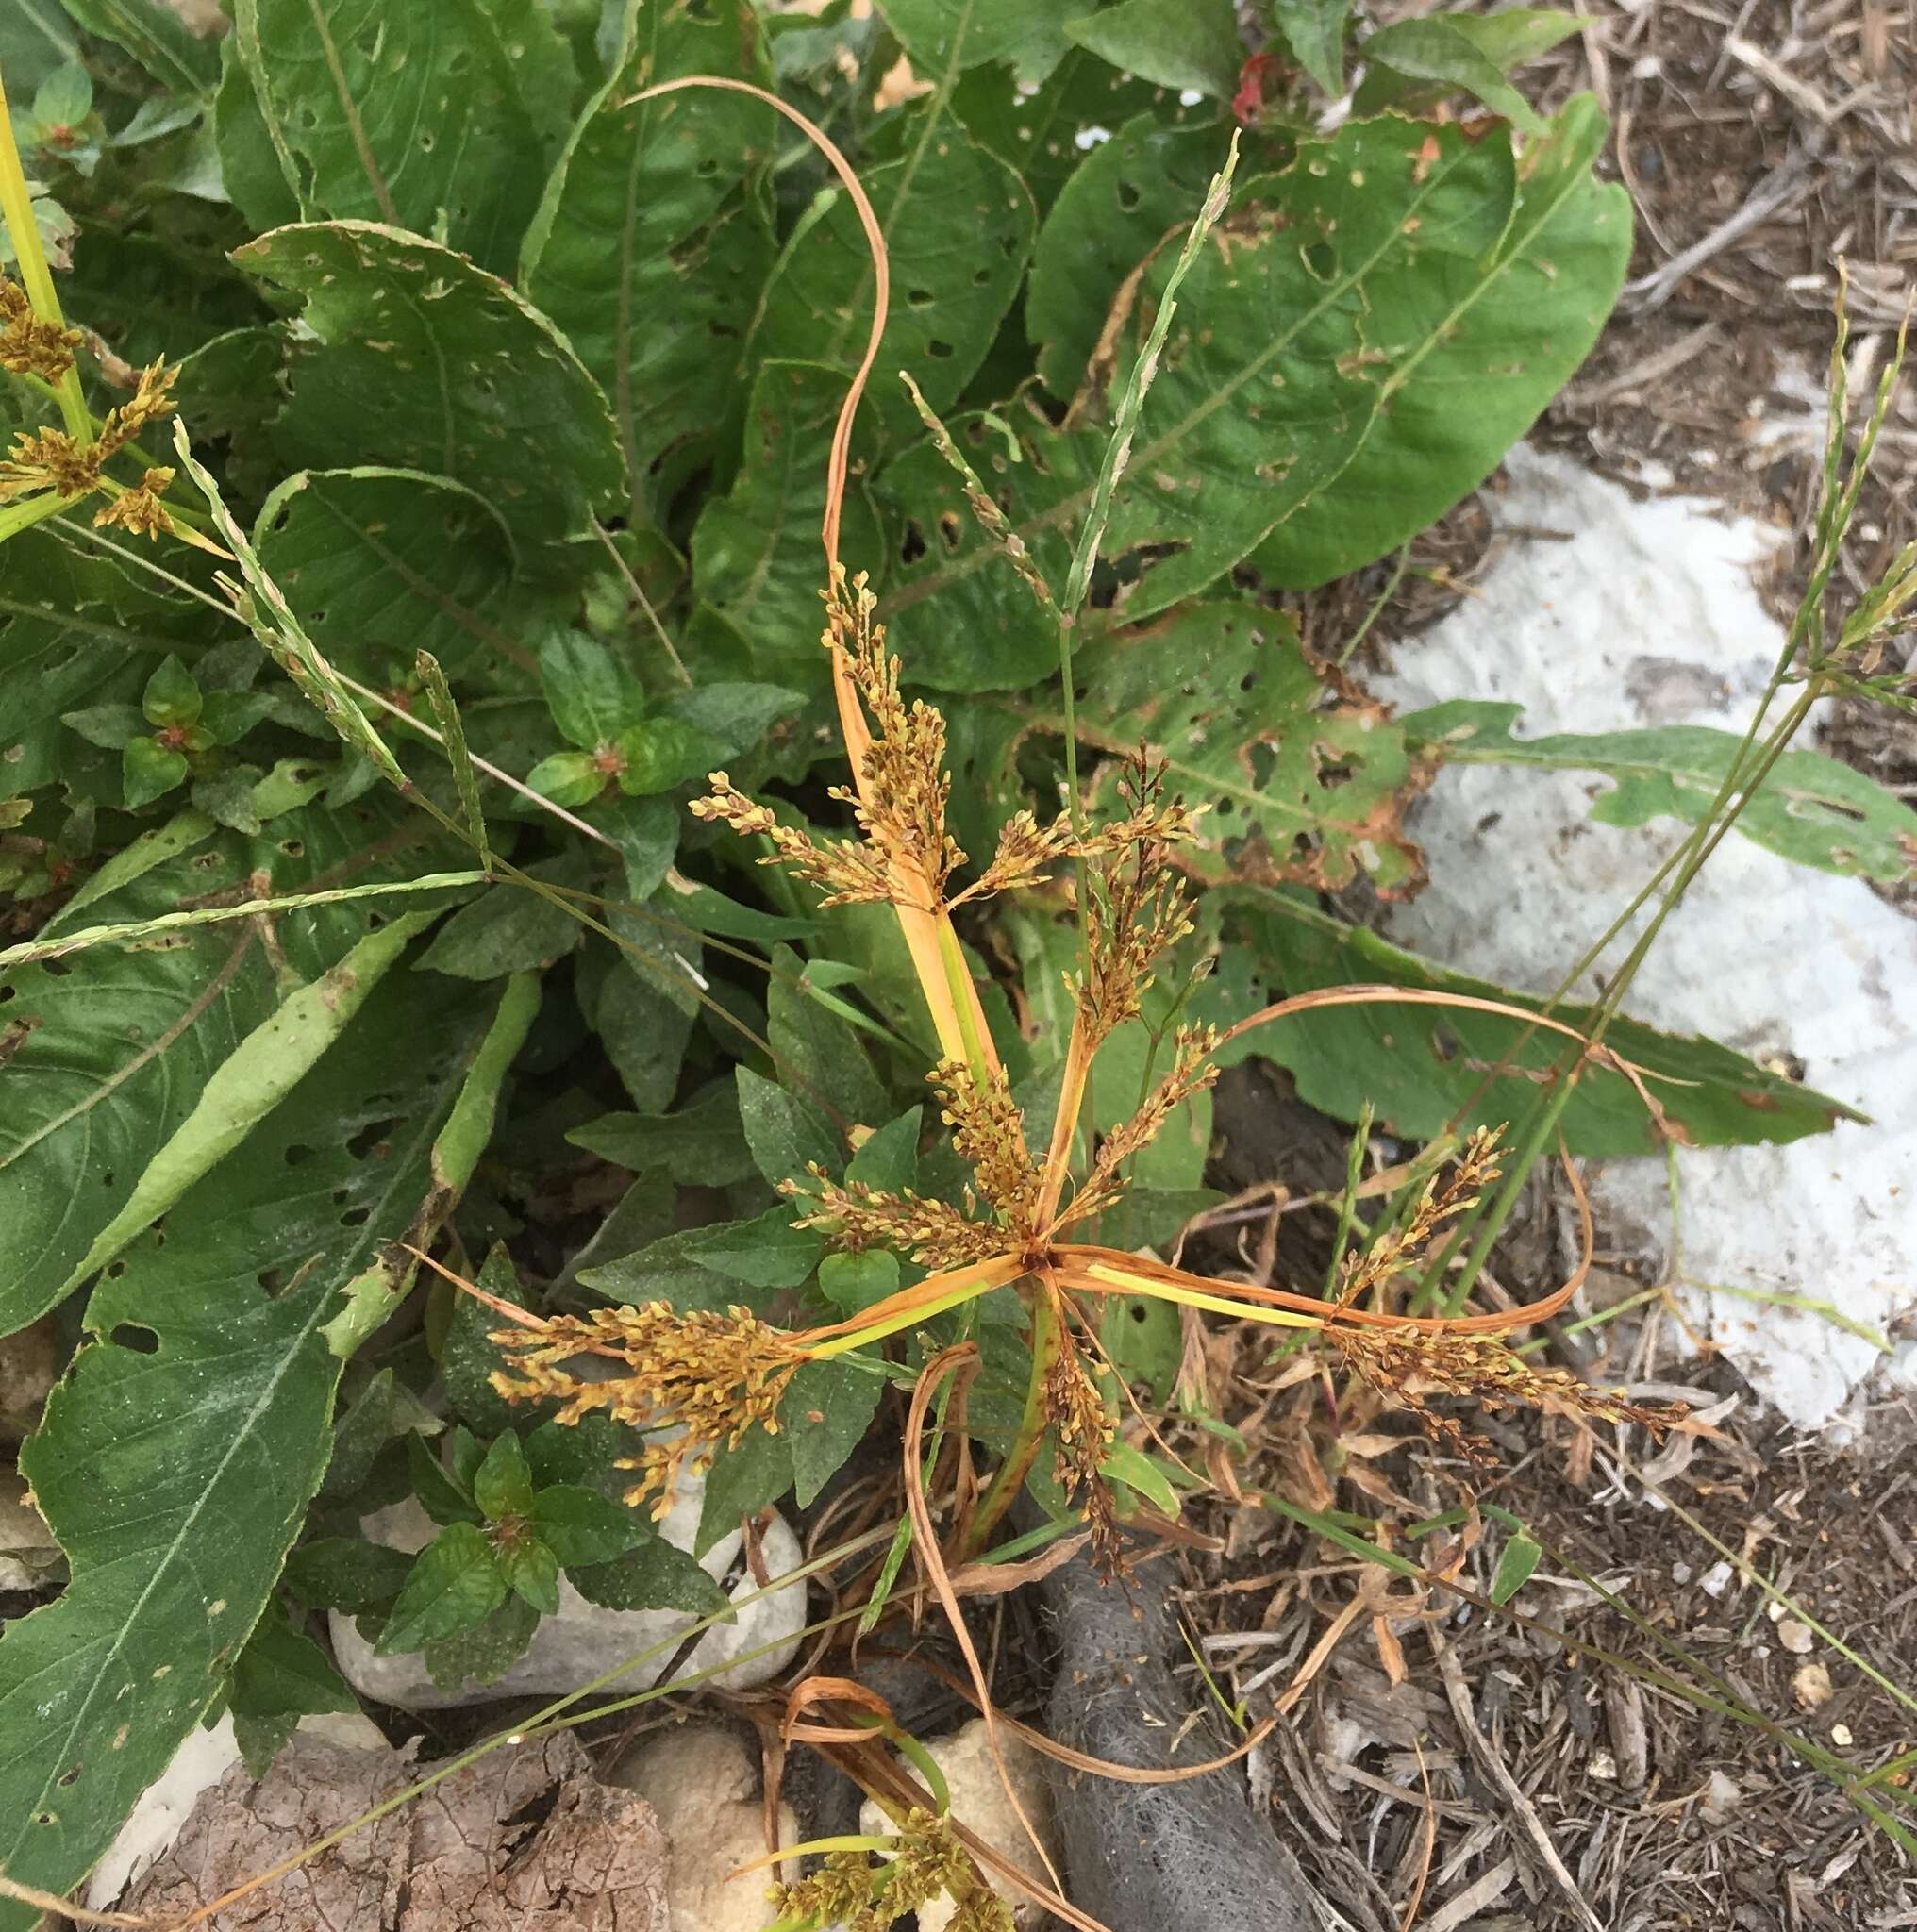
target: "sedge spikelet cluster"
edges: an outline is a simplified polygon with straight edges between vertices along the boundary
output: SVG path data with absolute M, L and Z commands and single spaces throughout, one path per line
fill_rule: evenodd
M 1116 1432 L 1113 1420 L 1067 1323 L 1059 1321 L 1059 1344 L 1045 1375 L 1042 1412 L 1058 1437 L 1053 1476 L 1069 1499 L 1082 1494 L 1093 1561 L 1103 1574 L 1117 1574 L 1119 1555 L 1113 1501 L 1101 1471 Z
M 841 1252 L 857 1253 L 875 1248 L 896 1250 L 925 1265 L 943 1269 L 989 1259 L 1006 1252 L 1005 1230 L 969 1217 L 956 1207 L 908 1189 L 886 1192 L 858 1181 L 834 1182 L 821 1166 L 810 1165 L 810 1186 L 792 1178 L 780 1184 L 780 1193 L 813 1204 L 792 1224 L 824 1232 Z
M 803 1358 L 783 1335 L 741 1307 L 680 1312 L 658 1303 L 606 1308 L 494 1330 L 490 1338 L 511 1355 L 511 1367 L 492 1373 L 491 1384 L 505 1400 L 558 1400 L 556 1421 L 570 1426 L 594 1411 L 639 1429 L 675 1424 L 680 1433 L 617 1465 L 642 1473 L 625 1499 L 634 1506 L 651 1497 L 654 1518 L 666 1514 L 678 1473 L 689 1457 L 702 1465 L 720 1443 L 735 1448 L 755 1425 L 778 1433 L 777 1407 Z M 627 1374 L 585 1380 L 566 1365 L 584 1353 L 625 1363 Z
M 25 291 L 12 280 L 0 276 L 0 367 L 17 375 L 36 376 L 50 385 L 57 384 L 74 365 L 74 351 L 83 339 L 79 330 L 62 327 L 37 315 Z
M 972 1170 L 977 1192 L 997 1213 L 1007 1228 L 1022 1238 L 1035 1233 L 1042 1171 L 1026 1145 L 1024 1114 L 1012 1096 L 1006 1074 L 996 1068 L 982 1079 L 961 1062 L 943 1061 L 930 1077 L 941 1103 L 942 1121 L 953 1129 L 953 1146 Z
M 858 1850 L 826 1854 L 820 1870 L 795 1882 L 771 1886 L 766 1895 L 778 1918 L 843 1924 L 846 1932 L 885 1932 L 900 1919 L 948 1893 L 958 1907 L 949 1924 L 953 1932 L 1013 1932 L 1009 1907 L 979 1879 L 949 1820 L 914 1807 L 892 1838 L 889 1860 L 875 1868 Z
M 1427 1182 L 1403 1225 L 1387 1231 L 1361 1252 L 1344 1257 L 1336 1305 L 1348 1307 L 1409 1268 L 1442 1225 L 1477 1205 L 1482 1190 L 1501 1176 L 1499 1143 L 1504 1128 L 1479 1128 L 1470 1136 L 1449 1177 L 1441 1185 L 1435 1174 Z
M 869 845 L 844 841 L 819 841 L 800 829 L 781 824 L 773 811 L 737 791 L 725 771 L 709 773 L 710 795 L 692 801 L 689 808 L 695 817 L 724 823 L 742 837 L 764 836 L 774 848 L 758 861 L 762 865 L 778 865 L 821 890 L 823 907 L 853 903 L 890 903 L 895 898 L 895 889 L 884 853 Z
M 0 463 L 0 504 L 45 491 L 67 502 L 92 493 L 106 487 L 105 465 L 152 425 L 174 411 L 170 392 L 178 372 L 160 361 L 142 372 L 134 396 L 108 412 L 97 439 L 84 446 L 63 430 L 47 427 L 17 431 L 11 449 Z M 147 469 L 139 486 L 117 495 L 94 516 L 95 525 L 113 525 L 154 536 L 166 527 L 166 513 L 158 499 L 175 473 L 158 466 Z

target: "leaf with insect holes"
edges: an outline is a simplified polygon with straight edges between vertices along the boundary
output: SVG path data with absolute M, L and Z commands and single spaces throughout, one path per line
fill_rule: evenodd
M 1222 126 L 1168 126 L 1153 112 L 1130 120 L 1085 158 L 1063 187 L 1041 232 L 1026 300 L 1025 324 L 1038 351 L 1038 368 L 1052 394 L 1069 402 L 1085 377 L 1116 297 L 1127 277 L 1169 239 L 1174 250 L 1198 211 L 1210 181 L 1227 157 L 1228 136 Z
M 790 1441 L 795 1501 L 800 1509 L 808 1508 L 864 1437 L 885 1388 L 884 1376 L 842 1361 L 808 1362 L 796 1373 L 780 1405 L 781 1428 Z
M 684 477 L 723 451 L 745 388 L 745 343 L 777 244 L 752 179 L 771 156 L 775 118 L 771 107 L 736 92 L 702 89 L 627 105 L 643 87 L 697 73 L 772 84 L 761 25 L 744 0 L 694 8 L 671 0 L 624 0 L 622 52 L 569 139 L 524 243 L 519 280 L 529 295 L 563 330 L 615 406 L 635 519 L 667 508 Z
M 870 393 L 865 411 L 893 441 L 919 435 L 919 419 L 895 373 L 908 370 L 935 411 L 954 403 L 987 355 L 996 329 L 1018 295 L 1037 223 L 1030 196 L 1016 174 L 938 107 L 914 109 L 920 123 L 908 150 L 899 159 L 861 170 L 864 186 L 889 242 L 892 304 L 875 368 L 884 374 Z M 872 275 L 869 248 L 857 210 L 843 192 L 828 190 L 829 201 L 797 227 L 766 290 L 751 347 L 764 360 L 801 358 L 849 371 L 864 354 L 871 313 Z
M 434 235 L 497 274 L 508 271 L 538 197 L 542 158 L 550 158 L 564 129 L 577 75 L 547 8 L 527 0 L 415 0 L 396 10 L 378 0 L 237 0 L 234 44 L 254 84 L 274 147 L 306 217 L 358 218 Z
M 1709 816 L 1743 741 L 1740 734 L 1707 726 L 1679 724 L 1614 732 L 1553 734 L 1529 740 L 1511 735 L 1522 707 L 1500 702 L 1456 700 L 1435 706 L 1399 720 L 1408 739 L 1450 762 L 1505 764 L 1546 770 L 1595 770 L 1616 782 L 1593 800 L 1591 815 L 1602 824 L 1635 827 L 1665 816 L 1698 824 Z M 1734 822 L 1737 831 L 1785 858 L 1824 871 L 1892 884 L 1917 878 L 1917 810 L 1862 773 L 1813 749 L 1783 752 Z
M 234 258 L 252 275 L 301 300 L 304 330 L 287 340 L 284 373 L 287 399 L 271 425 L 275 447 L 288 467 L 390 466 L 444 475 L 481 495 L 522 540 L 535 543 L 577 530 L 595 506 L 613 501 L 624 470 L 607 401 L 553 325 L 508 287 L 447 247 L 372 222 L 342 221 L 284 227 L 242 246 Z
M 268 497 L 253 528 L 256 550 L 315 643 L 337 667 L 375 685 L 411 684 L 416 652 L 426 649 L 451 675 L 488 676 L 515 651 L 539 596 L 529 589 L 510 526 L 483 497 L 451 478 L 405 470 L 363 466 L 333 471 L 301 471 L 279 484 Z
M 1540 1082 L 1577 1043 L 1513 1018 L 1442 1007 L 1375 1003 L 1316 1009 L 1259 1027 L 1246 1039 L 1255 1051 L 1291 1070 L 1302 1099 L 1339 1119 L 1354 1120 L 1366 1098 L 1375 1104 L 1380 1130 L 1413 1141 L 1518 1119 L 1536 1099 Z M 1670 1118 L 1699 1146 L 1783 1143 L 1863 1117 L 1847 1105 L 1793 1082 L 1713 1041 L 1668 1034 L 1622 1017 L 1606 1033 L 1606 1045 L 1645 1071 L 1647 1088 Z M 1245 890 L 1233 892 L 1225 943 L 1253 943 L 1289 994 L 1355 983 L 1433 989 L 1541 1011 L 1542 1001 L 1447 969 L 1324 913 L 1298 893 Z M 1586 1065 L 1560 1120 L 1570 1151 L 1594 1158 L 1660 1153 L 1665 1143 L 1626 1076 L 1605 1066 Z M 1594 1022 L 1591 1007 L 1560 1001 L 1552 1010 L 1558 1021 L 1583 1031 Z
M 1388 117 L 1302 141 L 1291 166 L 1246 181 L 1191 268 L 1101 549 L 1115 591 L 1109 621 L 1141 619 L 1175 606 L 1251 554 L 1282 581 L 1319 582 L 1336 541 L 1342 571 L 1380 553 L 1479 482 L 1581 359 L 1614 297 L 1628 240 L 1627 204 L 1590 183 L 1588 140 L 1595 111 L 1574 102 L 1528 167 L 1523 205 L 1509 129 L 1476 134 Z M 917 676 L 939 689 L 1009 689 L 1041 677 L 1057 650 L 1051 625 L 982 533 L 936 454 L 918 449 L 891 464 L 879 481 L 880 507 L 911 519 L 920 549 L 906 541 L 880 609 Z M 1025 416 L 1015 421 L 1019 461 L 977 421 L 954 425 L 1018 535 L 1054 583 L 1062 582 L 1095 482 L 1103 432 L 1053 429 Z M 1123 392 L 1174 259 L 1167 248 L 1150 264 L 1118 329 L 1109 393 Z M 1322 498 L 1322 519 L 1298 522 Z
M 1080 738 L 1109 754 L 1092 793 L 1102 809 L 1113 809 L 1118 761 L 1141 745 L 1166 764 L 1168 791 L 1200 812 L 1194 841 L 1173 847 L 1172 861 L 1207 882 L 1294 880 L 1336 889 L 1362 872 L 1384 892 L 1412 889 L 1423 877 L 1422 858 L 1399 824 L 1403 802 L 1425 779 L 1398 725 L 1351 680 L 1314 668 L 1300 649 L 1290 617 L 1242 604 L 1194 604 L 1146 631 L 1109 639 L 1078 657 Z M 1034 719 L 1047 730 L 1062 729 L 1062 717 L 1049 710 Z
M 700 659 L 719 661 L 805 693 L 824 694 L 829 671 L 819 641 L 825 624 L 820 596 L 825 572 L 818 541 L 826 491 L 826 455 L 846 383 L 843 373 L 807 362 L 767 362 L 753 380 L 740 475 L 727 495 L 708 497 L 691 541 L 697 598 L 692 630 Z M 855 477 L 845 494 L 842 551 L 879 581 L 884 557 L 879 526 L 862 483 Z
M 158 1775 L 198 1719 L 260 1613 L 326 1464 L 340 1363 L 325 1336 L 345 1297 L 403 1285 L 410 1260 L 392 1242 L 427 1242 L 467 1179 L 473 1160 L 451 1125 L 498 1084 L 498 1057 L 525 1033 L 498 1039 L 499 999 L 402 972 L 388 975 L 338 1042 L 219 1169 L 193 1186 L 92 1291 L 88 1340 L 21 1456 L 22 1469 L 72 1562 L 72 1581 L 59 1600 L 8 1625 L 0 1654 L 0 1864 L 17 1881 L 65 1891 L 99 1858 L 140 1792 Z M 306 948 L 299 919 L 284 918 L 280 936 Z M 0 1907 L 7 1932 L 25 1923 L 11 1905 Z M 85 1774 L 64 1787 L 58 1780 L 77 1762 Z
M 1072 42 L 1138 78 L 1170 89 L 1197 92 L 1228 101 L 1233 96 L 1245 56 L 1232 0 L 1120 0 L 1118 4 L 1067 24 L 1065 33 Z

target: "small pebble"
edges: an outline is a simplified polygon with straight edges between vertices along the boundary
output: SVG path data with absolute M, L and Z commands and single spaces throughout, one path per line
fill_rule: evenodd
M 1840 1747 L 1849 1747 L 1854 1741 L 1854 1737 L 1848 1725 L 1840 1722 L 1832 1726 L 1830 1735 L 1833 1743 Z
M 1612 1781 L 1617 1777 L 1617 1768 L 1614 1757 L 1609 1750 L 1600 1749 L 1592 1756 L 1588 1768 L 1590 1776 L 1596 1780 Z
M 1673 1564 L 1672 1573 L 1673 1581 L 1681 1586 L 1690 1583 L 1694 1574 L 1691 1565 L 1682 1561 Z
M 1796 1656 L 1808 1656 L 1813 1648 L 1813 1637 L 1809 1627 L 1795 1619 L 1786 1619 L 1777 1624 L 1778 1641 L 1786 1651 Z
M 1733 1566 L 1728 1560 L 1720 1560 L 1705 1573 L 1699 1580 L 1700 1588 L 1713 1599 L 1721 1597 L 1733 1576 Z
M 1807 1710 L 1817 1709 L 1831 1698 L 1832 1683 L 1827 1668 L 1819 1661 L 1800 1666 L 1793 1675 L 1792 1684 L 1793 1694 L 1800 1707 Z

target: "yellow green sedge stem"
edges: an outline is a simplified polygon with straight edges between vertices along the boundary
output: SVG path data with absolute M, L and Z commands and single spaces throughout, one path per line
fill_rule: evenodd
M 949 915 L 940 913 L 935 919 L 940 962 L 958 1022 L 965 1062 L 976 1081 L 984 1082 L 995 1063 L 982 1036 L 982 1010 L 978 1004 L 976 991 Z
M 1069 1170 L 1079 1114 L 1084 1105 L 1092 1056 L 1087 1045 L 1084 1016 L 1075 1010 L 1068 1044 L 1059 1097 L 1042 1174 L 1037 1214 L 1040 1226 L 1048 1225 L 1057 1213 Z
M 1025 1271 L 1017 1257 L 1008 1257 L 974 1279 L 941 1295 L 846 1334 L 807 1346 L 804 1352 L 808 1359 L 829 1359 L 901 1331 L 961 1305 L 1013 1279 Z
M 4 90 L 4 77 L 0 77 L 0 213 L 4 213 L 22 283 L 38 318 L 63 328 L 64 316 L 40 239 L 32 207 L 32 197 L 24 172 Z M 54 390 L 68 434 L 83 448 L 94 441 L 92 422 L 82 394 L 76 370 L 70 365 Z
M 1318 1329 L 1325 1325 L 1323 1318 L 1236 1301 L 1182 1288 L 1148 1275 L 1135 1274 L 1094 1262 L 1072 1269 L 1070 1280 L 1091 1280 L 1113 1291 L 1150 1296 L 1241 1319 L 1249 1319 L 1281 1326 Z
M 0 541 L 58 513 L 76 499 L 62 498 L 55 491 L 0 508 Z

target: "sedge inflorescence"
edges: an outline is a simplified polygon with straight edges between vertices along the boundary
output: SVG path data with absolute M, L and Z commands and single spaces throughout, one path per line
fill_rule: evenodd
M 797 1881 L 768 1888 L 767 1898 L 780 1919 L 805 1919 L 819 1924 L 842 1924 L 847 1932 L 885 1932 L 900 1919 L 949 1893 L 957 1907 L 948 1923 L 954 1932 L 1013 1932 L 1010 1907 L 979 1879 L 949 1820 L 914 1807 L 892 1836 L 881 1864 L 875 1867 L 861 1850 L 841 1850 L 826 1854 L 818 1871 Z

